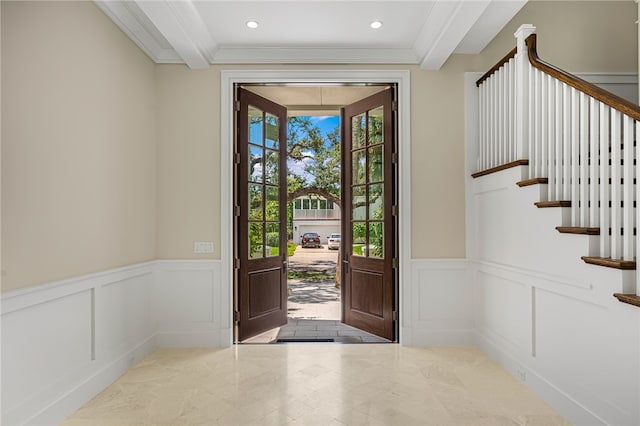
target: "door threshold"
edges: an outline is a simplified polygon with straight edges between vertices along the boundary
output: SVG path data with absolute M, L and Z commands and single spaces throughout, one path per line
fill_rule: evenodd
M 281 327 L 278 327 L 239 343 L 258 344 L 299 343 L 316 343 L 320 342 L 327 343 L 359 344 L 366 343 L 394 343 L 388 340 L 342 323 L 338 320 L 307 319 L 295 318 L 288 318 L 288 324 Z

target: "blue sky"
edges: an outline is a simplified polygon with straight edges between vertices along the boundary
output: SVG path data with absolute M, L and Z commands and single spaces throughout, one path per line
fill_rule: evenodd
M 309 117 L 312 123 L 316 124 L 320 129 L 323 135 L 325 136 L 339 126 L 340 120 L 340 116 L 338 115 L 336 116 L 311 116 Z M 288 159 L 287 166 L 290 172 L 296 175 L 302 176 L 306 178 L 310 177 L 304 170 L 304 163 L 312 160 L 297 161 Z
M 321 130 L 324 136 L 331 131 L 336 127 L 339 126 L 340 120 L 339 114 L 335 116 L 316 116 L 310 117 L 311 121 L 317 124 Z

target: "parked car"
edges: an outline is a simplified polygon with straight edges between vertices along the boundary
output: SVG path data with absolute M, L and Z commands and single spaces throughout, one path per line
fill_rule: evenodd
M 336 250 L 340 248 L 341 238 L 341 234 L 339 233 L 333 233 L 328 236 L 328 249 L 334 249 Z
M 320 236 L 316 233 L 305 233 L 301 238 L 301 245 L 303 248 L 314 247 L 321 247 Z

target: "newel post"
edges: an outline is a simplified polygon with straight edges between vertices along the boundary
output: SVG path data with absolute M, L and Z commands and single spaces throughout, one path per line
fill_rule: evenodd
M 516 147 L 517 159 L 529 159 L 529 125 L 528 121 L 529 113 L 529 87 L 531 78 L 530 73 L 531 66 L 529 65 L 528 50 L 526 43 L 527 37 L 536 32 L 536 27 L 530 24 L 522 24 L 514 34 L 517 39 L 517 52 L 515 57 L 516 67 Z

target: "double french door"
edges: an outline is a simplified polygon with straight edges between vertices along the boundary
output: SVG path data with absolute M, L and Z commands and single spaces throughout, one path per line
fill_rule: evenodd
M 341 109 L 342 143 L 342 241 L 340 262 L 342 267 L 342 321 L 347 324 L 391 340 L 397 339 L 395 322 L 397 301 L 396 202 L 396 186 L 394 89 L 390 87 Z M 286 127 L 287 109 L 244 88 L 238 88 L 236 170 L 236 285 L 235 302 L 237 330 L 237 340 L 241 341 L 287 323 L 287 195 L 286 180 L 287 154 Z

